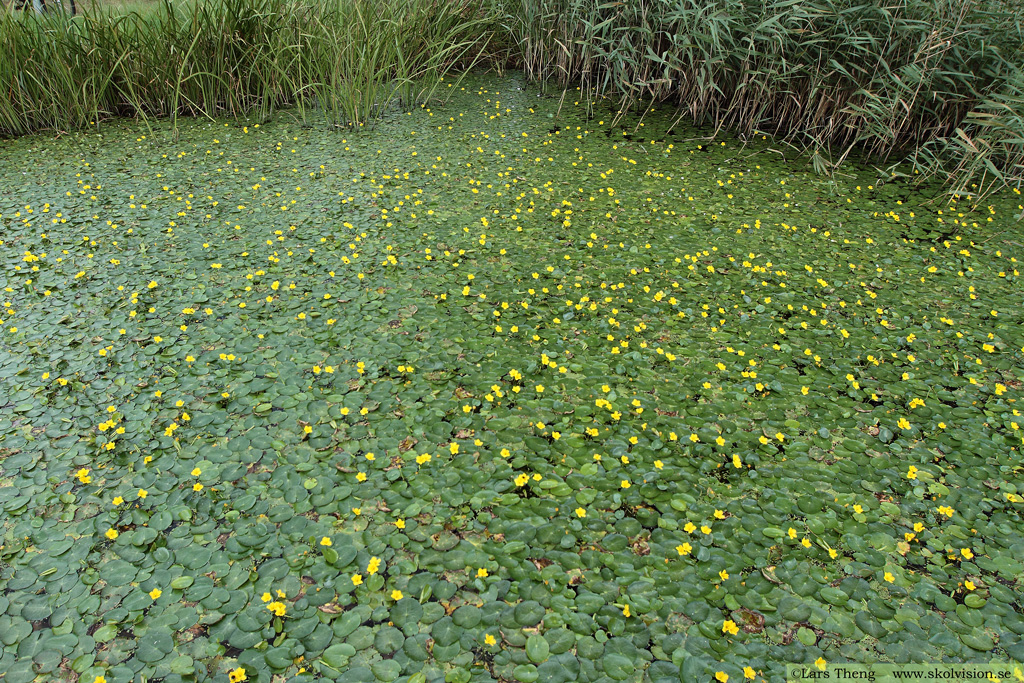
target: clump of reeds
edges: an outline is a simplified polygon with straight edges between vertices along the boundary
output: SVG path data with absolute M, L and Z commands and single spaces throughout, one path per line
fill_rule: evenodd
M 219 0 L 165 3 L 158 10 L 120 15 L 89 8 L 82 16 L 0 11 L 0 136 L 80 127 L 105 116 L 267 116 L 281 106 L 295 106 L 303 117 L 317 115 L 341 126 L 373 121 L 396 99 L 406 107 L 437 94 L 442 79 L 482 60 L 498 67 L 517 66 L 534 78 L 618 99 L 623 112 L 645 101 L 671 101 L 696 122 L 746 133 L 765 131 L 804 146 L 818 171 L 831 171 L 857 148 L 886 163 L 910 157 L 923 175 L 947 174 L 956 189 L 968 190 L 1024 180 L 1024 79 L 1021 75 L 1022 33 L 1018 16 L 978 0 L 554 0 Z
M 326 0 L 306 3 L 299 0 L 216 0 L 178 6 L 167 2 L 159 9 L 145 13 L 111 14 L 93 8 L 76 17 L 61 13 L 0 12 L 0 135 L 17 135 L 39 130 L 69 130 L 107 116 L 248 115 L 262 117 L 282 106 L 298 106 L 303 114 L 322 114 L 337 124 L 367 123 L 396 98 L 408 106 L 433 94 L 442 78 L 457 66 L 466 68 L 488 40 L 478 0 Z
M 819 171 L 830 171 L 857 148 L 882 161 L 913 155 L 925 168 L 953 174 L 960 185 L 976 182 L 980 173 L 989 179 L 1020 179 L 1022 121 L 1020 65 L 1022 41 L 1018 18 L 975 0 L 761 0 L 493 0 L 522 68 L 534 77 L 618 97 L 624 109 L 649 100 L 672 101 L 695 121 L 746 133 L 766 131 L 804 145 Z

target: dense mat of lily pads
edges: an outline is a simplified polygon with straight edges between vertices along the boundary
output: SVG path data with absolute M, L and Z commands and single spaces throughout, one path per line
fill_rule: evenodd
M 612 110 L 539 94 L 511 79 L 459 90 L 447 105 L 398 114 L 372 131 L 330 131 L 291 124 L 286 114 L 266 123 L 113 124 L 82 134 L 4 142 L 0 155 L 0 314 L 1 632 L 4 681 L 154 681 L 700 681 L 783 680 L 788 662 L 819 668 L 850 661 L 1024 661 L 1021 389 L 1024 372 L 1019 196 L 1007 192 L 980 206 L 865 169 L 832 180 L 812 175 L 806 160 L 784 160 L 769 140 L 740 141 L 677 127 L 666 110 L 611 128 Z

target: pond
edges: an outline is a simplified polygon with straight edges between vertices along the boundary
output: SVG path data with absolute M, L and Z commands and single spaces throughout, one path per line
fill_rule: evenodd
M 449 102 L 393 114 L 373 129 L 327 129 L 282 111 L 271 121 L 106 122 L 87 131 L 4 141 L 0 150 L 0 320 L 0 499 L 3 532 L 0 617 L 4 680 L 207 681 L 574 681 L 785 680 L 787 663 L 825 669 L 847 661 L 1021 661 L 1022 492 L 1020 403 L 1024 348 L 1019 195 L 1006 191 L 978 205 L 856 162 L 830 178 L 815 175 L 807 158 L 762 136 L 747 140 L 689 127 L 666 106 L 617 118 L 613 102 L 581 102 L 579 93 L 543 93 L 514 74 L 453 82 Z

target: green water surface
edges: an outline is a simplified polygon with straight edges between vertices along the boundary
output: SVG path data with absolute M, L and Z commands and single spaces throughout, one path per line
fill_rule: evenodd
M 883 183 L 869 164 L 848 164 L 832 179 L 814 175 L 807 160 L 761 136 L 747 141 L 677 125 L 668 107 L 612 125 L 613 107 L 540 92 L 515 77 L 468 80 L 446 104 L 398 112 L 372 130 L 329 130 L 282 113 L 270 122 L 107 123 L 80 133 L 0 141 L 0 532 L 0 667 L 5 683 L 44 681 L 486 681 L 552 682 L 782 680 L 790 663 L 1024 660 L 1021 383 L 1024 378 L 1021 199 L 1010 190 L 976 205 L 902 178 Z

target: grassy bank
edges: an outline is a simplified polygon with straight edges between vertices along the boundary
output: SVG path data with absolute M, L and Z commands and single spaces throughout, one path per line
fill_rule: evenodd
M 901 0 L 887 5 L 865 0 L 765 1 L 642 0 L 627 4 L 592 0 L 412 0 L 299 2 L 292 0 L 219 0 L 209 3 L 159 5 L 142 13 L 111 11 L 90 4 L 83 17 L 0 13 L 0 42 L 10 47 L 0 55 L 0 135 L 78 128 L 105 116 L 265 116 L 285 105 L 340 125 L 373 122 L 392 100 L 408 105 L 429 100 L 443 76 L 479 63 L 524 69 L 532 78 L 618 99 L 623 111 L 655 101 L 672 102 L 683 117 L 746 134 L 764 130 L 807 152 L 817 171 L 831 172 L 855 150 L 863 150 L 883 168 L 910 157 L 917 173 L 949 175 L 952 189 L 976 193 L 1004 183 L 1020 183 L 1024 164 L 1024 81 L 1020 74 L 1022 36 L 1019 12 L 1004 4 L 934 0 Z

